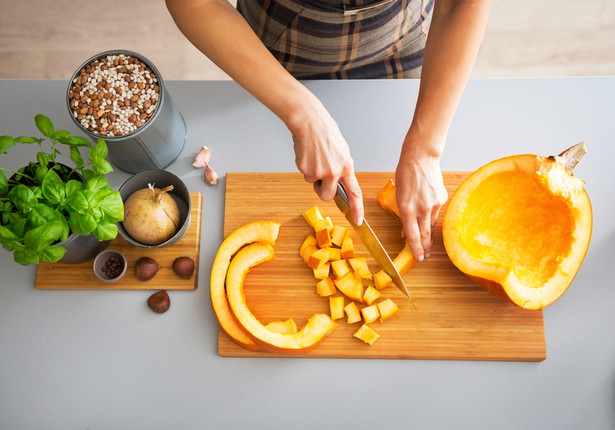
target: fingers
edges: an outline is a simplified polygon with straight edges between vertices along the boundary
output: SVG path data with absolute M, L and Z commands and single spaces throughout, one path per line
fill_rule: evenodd
M 330 201 L 334 198 L 337 191 L 337 181 L 329 178 L 324 178 L 319 180 L 318 180 L 313 183 L 314 189 L 317 195 L 324 201 Z
M 343 186 L 347 194 L 352 215 L 355 224 L 360 225 L 362 224 L 364 216 L 364 210 L 362 192 L 359 184 L 354 173 L 353 173 L 340 179 L 340 182 Z

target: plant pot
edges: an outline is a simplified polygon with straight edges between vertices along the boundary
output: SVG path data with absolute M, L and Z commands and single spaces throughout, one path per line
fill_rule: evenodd
M 73 233 L 68 236 L 67 240 L 58 244 L 62 246 L 67 250 L 63 258 L 57 262 L 59 263 L 70 264 L 77 264 L 87 262 L 93 260 L 98 254 L 109 246 L 110 241 L 99 241 L 92 235 L 84 236 Z

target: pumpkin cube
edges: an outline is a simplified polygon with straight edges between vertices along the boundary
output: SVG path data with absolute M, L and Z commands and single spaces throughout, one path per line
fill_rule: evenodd
M 347 228 L 341 226 L 335 225 L 331 234 L 331 240 L 333 244 L 339 248 L 341 248 L 342 244 L 344 240 L 348 235 L 349 233 Z
M 314 251 L 317 247 L 317 243 L 316 238 L 313 234 L 309 234 L 303 242 L 300 248 L 299 255 L 305 260 L 303 261 L 307 261 L 306 253 L 311 249 L 312 250 L 310 253 Z
M 371 346 L 380 336 L 379 334 L 365 324 L 363 324 L 352 336 L 363 341 Z
M 340 278 L 335 280 L 334 282 L 336 286 L 344 295 L 352 300 L 359 302 L 363 302 L 363 286 L 361 282 L 358 282 L 353 273 L 350 271 Z
M 333 281 L 330 277 L 326 277 L 320 280 L 316 285 L 317 293 L 320 297 L 327 297 L 332 295 L 337 292 L 335 285 Z
M 364 302 L 368 305 L 372 305 L 375 302 L 380 298 L 382 294 L 375 288 L 371 286 L 369 286 L 365 291 L 363 298 Z
M 333 262 L 331 261 L 339 260 L 341 259 L 340 250 L 339 248 L 330 247 L 327 249 L 329 253 L 329 261 Z
M 336 279 L 338 279 L 350 272 L 351 272 L 351 270 L 346 260 L 340 259 L 341 260 L 336 260 L 331 262 L 331 268 L 334 275 Z
M 328 262 L 322 265 L 318 268 L 317 269 L 313 269 L 314 275 L 316 279 L 323 279 L 329 276 L 331 264 Z
M 335 320 L 343 318 L 344 314 L 344 296 L 337 296 L 335 297 L 329 297 L 330 309 L 331 319 Z
M 355 302 L 353 301 L 344 307 L 344 310 L 347 316 L 347 324 L 352 324 L 358 322 L 360 322 L 362 319 L 360 312 Z
M 392 299 L 388 298 L 388 299 L 382 301 L 377 304 L 380 315 L 380 321 L 383 322 L 388 319 L 394 316 L 399 312 L 399 308 L 396 304 Z
M 292 334 L 297 332 L 297 326 L 292 318 L 285 321 L 276 321 L 268 323 L 265 327 L 269 330 L 277 333 L 284 334 Z
M 308 257 L 307 266 L 313 269 L 318 269 L 329 261 L 329 252 L 327 248 L 320 248 L 311 253 Z
M 324 218 L 320 212 L 318 206 L 315 206 L 303 212 L 302 215 L 305 221 L 313 228 L 315 225 L 319 220 L 323 220 Z
M 355 256 L 354 249 L 354 245 L 351 237 L 347 236 L 343 241 L 342 243 L 341 250 L 341 258 L 344 259 L 349 259 L 354 257 Z
M 392 278 L 382 270 L 377 271 L 379 272 L 374 273 L 373 280 L 374 280 L 374 284 L 376 289 L 381 290 L 387 287 L 393 283 Z
M 356 273 L 363 279 L 367 279 L 371 280 L 373 277 L 371 272 L 368 266 L 367 261 L 365 257 L 354 257 L 347 260 L 354 271 Z
M 377 305 L 369 305 L 360 310 L 365 324 L 368 324 L 375 321 L 380 317 L 380 313 Z
M 314 226 L 315 235 L 317 243 L 320 248 L 332 246 L 331 237 L 329 227 L 327 221 L 324 219 L 316 222 Z

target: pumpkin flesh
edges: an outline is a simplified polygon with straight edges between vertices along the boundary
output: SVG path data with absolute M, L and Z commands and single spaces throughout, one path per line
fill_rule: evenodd
M 526 309 L 540 309 L 551 304 L 565 292 L 579 268 L 588 248 L 592 223 L 591 206 L 582 181 L 569 174 L 563 166 L 553 159 L 532 155 L 521 155 L 503 158 L 487 164 L 468 177 L 454 193 L 446 211 L 443 224 L 444 245 L 451 260 L 458 268 L 492 293 L 509 300 Z

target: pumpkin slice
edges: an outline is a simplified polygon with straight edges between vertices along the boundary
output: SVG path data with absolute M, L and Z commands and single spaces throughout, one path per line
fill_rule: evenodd
M 283 354 L 289 354 L 307 351 L 315 346 L 338 325 L 327 314 L 314 314 L 302 328 L 295 333 L 289 334 L 278 333 L 267 329 L 252 313 L 246 303 L 243 288 L 244 281 L 248 273 L 257 265 L 267 261 L 271 261 L 274 257 L 274 253 L 272 245 L 260 242 L 256 242 L 242 248 L 233 258 L 229 266 L 226 282 L 226 286 L 230 308 L 237 321 L 261 348 L 268 351 Z
M 225 286 L 225 282 L 230 261 L 234 254 L 245 245 L 255 242 L 262 242 L 274 245 L 278 235 L 280 224 L 272 221 L 256 221 L 239 227 L 224 240 L 219 249 L 212 267 L 210 283 L 210 290 L 212 306 L 221 328 L 225 331 L 234 342 L 245 348 L 252 350 L 259 350 L 260 348 L 248 335 L 236 321 L 233 316 L 229 307 Z
M 582 142 L 556 157 L 543 157 L 535 155 L 520 155 L 507 157 L 490 162 L 473 173 L 462 183 L 452 196 L 445 214 L 442 228 L 445 248 L 454 265 L 487 290 L 526 309 L 541 309 L 555 302 L 568 288 L 580 267 L 589 246 L 592 227 L 592 208 L 582 180 L 572 176 L 572 169 L 585 153 L 585 146 Z

